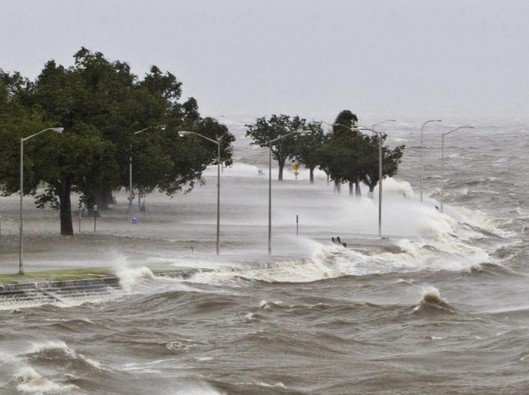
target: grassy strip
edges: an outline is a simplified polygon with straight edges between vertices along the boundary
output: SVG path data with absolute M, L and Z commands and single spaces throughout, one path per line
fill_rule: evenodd
M 20 284 L 41 281 L 62 281 L 83 280 L 100 278 L 104 277 L 113 276 L 114 272 L 112 270 L 100 268 L 83 268 L 79 269 L 52 270 L 46 271 L 28 272 L 24 275 L 14 274 L 0 274 L 0 285 Z

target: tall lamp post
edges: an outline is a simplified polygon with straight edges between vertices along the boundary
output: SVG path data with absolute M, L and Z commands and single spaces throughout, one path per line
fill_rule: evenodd
M 370 128 L 360 126 L 357 130 L 365 130 L 370 132 L 377 136 L 378 146 L 378 156 L 379 164 L 378 162 L 379 172 L 379 185 L 378 224 L 378 236 L 382 239 L 382 203 L 383 193 L 382 195 L 383 187 L 383 162 L 382 137 L 382 133 Z
M 132 217 L 132 203 L 134 198 L 133 193 L 133 179 L 132 181 L 133 173 L 133 167 L 132 146 L 132 142 L 130 143 L 129 152 L 129 208 L 128 206 L 129 222 Z M 144 128 L 133 133 L 134 136 L 144 132 L 150 129 L 157 128 L 162 129 L 160 130 L 165 130 L 165 125 L 158 126 L 152 126 Z
M 441 120 L 437 120 L 431 119 L 433 120 L 428 120 L 423 123 L 421 127 L 420 138 L 420 201 L 423 202 L 423 185 L 424 175 L 423 156 L 423 131 L 425 126 L 430 123 L 434 123 L 436 122 L 438 123 L 443 121 Z
M 445 157 L 444 153 L 445 149 L 445 136 L 446 136 L 456 131 L 463 129 L 472 129 L 475 127 L 468 125 L 464 125 L 466 126 L 461 126 L 447 132 L 442 133 L 442 156 L 441 161 L 442 169 L 441 190 L 441 194 L 440 209 L 442 213 L 443 211 L 444 192 L 445 172 L 445 165 L 444 167 Z
M 382 198 L 383 170 L 383 166 L 382 133 L 378 131 L 374 130 L 374 128 L 369 128 L 362 126 L 356 128 L 352 128 L 346 125 L 338 123 L 329 124 L 327 125 L 334 126 L 341 126 L 346 128 L 352 131 L 356 131 L 363 130 L 371 132 L 377 136 L 378 146 L 378 157 L 379 161 L 378 165 L 379 169 L 379 196 L 378 219 L 378 236 L 382 239 Z M 374 127 L 384 122 L 396 121 L 392 119 L 390 120 L 386 120 L 374 125 Z
M 61 127 L 57 127 L 53 128 L 47 128 L 27 137 L 21 137 L 20 142 L 20 196 L 19 219 L 19 270 L 18 275 L 24 275 L 23 266 L 23 206 L 24 184 L 24 166 L 23 162 L 24 158 L 24 142 L 30 139 L 48 131 L 53 131 L 57 133 L 62 133 L 64 129 Z
M 375 127 L 387 122 L 396 122 L 396 119 L 389 119 L 373 124 L 371 129 L 366 128 L 363 130 L 367 130 L 373 133 L 377 136 L 378 143 L 379 159 L 379 202 L 378 225 L 378 234 L 381 239 L 382 237 L 382 202 L 383 194 L 382 196 L 383 173 L 383 168 L 382 133 L 375 130 Z
M 220 251 L 220 186 L 221 164 L 221 144 L 222 136 L 216 138 L 216 140 L 210 138 L 198 133 L 190 131 L 179 131 L 179 136 L 182 137 L 189 135 L 196 135 L 217 145 L 217 212 L 216 235 L 216 254 L 219 255 Z
M 271 255 L 272 249 L 272 177 L 271 173 L 272 165 L 272 143 L 280 140 L 290 136 L 294 134 L 301 133 L 304 131 L 302 130 L 297 130 L 292 132 L 291 132 L 273 139 L 269 140 L 269 179 L 268 214 L 268 255 Z

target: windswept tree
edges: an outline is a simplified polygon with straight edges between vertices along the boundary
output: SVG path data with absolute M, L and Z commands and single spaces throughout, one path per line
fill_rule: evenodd
M 352 185 L 359 181 L 362 175 L 362 164 L 365 147 L 361 136 L 353 138 L 351 134 L 344 134 L 337 137 L 332 137 L 317 151 L 320 159 L 320 167 L 329 174 L 332 180 L 338 185 L 345 183 Z
M 60 210 L 62 235 L 73 234 L 71 211 L 71 192 L 79 192 L 83 201 L 90 207 L 95 203 L 106 205 L 111 201 L 111 190 L 128 186 L 128 158 L 132 154 L 138 163 L 134 186 L 147 190 L 158 189 L 169 194 L 193 187 L 194 183 L 201 180 L 201 175 L 206 166 L 216 161 L 216 149 L 214 145 L 178 137 L 177 131 L 184 129 L 223 136 L 223 162 L 230 163 L 233 137 L 224 126 L 209 118 L 201 119 L 195 99 L 191 98 L 181 104 L 181 83 L 171 73 L 163 72 L 154 65 L 141 81 L 133 74 L 125 62 L 107 60 L 100 52 L 93 53 L 83 48 L 74 55 L 75 63 L 69 67 L 58 65 L 53 61 L 48 61 L 35 81 L 30 81 L 17 74 L 0 73 L 0 157 L 9 159 L 0 161 L 0 187 L 4 195 L 18 192 L 18 144 L 20 138 L 50 126 L 63 126 L 63 135 L 48 134 L 39 136 L 39 141 L 27 143 L 25 162 L 25 193 L 35 194 L 38 207 L 50 204 Z M 165 130 L 154 129 L 135 137 L 134 132 L 145 127 L 166 125 Z
M 138 176 L 139 184 L 145 192 L 157 189 L 170 195 L 182 190 L 189 191 L 194 187 L 195 183 L 202 181 L 201 175 L 208 165 L 217 164 L 217 146 L 208 141 L 196 136 L 179 137 L 177 132 L 179 128 L 175 128 L 168 131 L 161 131 L 148 135 L 143 135 L 143 138 L 150 139 L 150 143 L 146 143 L 144 147 L 151 146 L 151 152 L 146 152 L 141 149 L 137 151 L 138 155 L 137 166 L 141 172 Z M 198 120 L 193 127 L 187 129 L 203 135 L 214 140 L 221 137 L 221 163 L 227 166 L 232 165 L 232 142 L 236 139 L 228 130 L 226 126 L 221 124 L 213 118 L 207 117 Z M 156 156 L 160 153 L 164 153 L 168 162 L 167 166 L 159 166 L 156 162 Z M 144 171 L 143 163 L 158 166 L 158 170 Z M 153 182 L 153 173 L 157 181 Z
M 378 137 L 374 135 L 371 136 L 365 136 L 364 140 L 365 146 L 362 162 L 362 180 L 368 187 L 371 195 L 379 181 L 379 168 Z M 392 177 L 397 174 L 399 164 L 400 164 L 404 151 L 405 146 L 403 144 L 392 149 L 384 145 L 387 138 L 387 134 L 382 134 L 382 171 L 384 177 Z
M 46 118 L 54 124 L 64 127 L 65 132 L 59 141 L 49 139 L 56 147 L 52 150 L 59 160 L 46 162 L 46 164 L 63 166 L 61 184 L 56 188 L 48 188 L 46 195 L 39 198 L 39 202 L 48 202 L 55 206 L 54 198 L 59 197 L 58 206 L 65 208 L 71 205 L 61 201 L 68 199 L 72 190 L 80 192 L 91 207 L 96 202 L 100 208 L 106 208 L 109 198 L 104 186 L 116 186 L 119 163 L 118 148 L 108 136 L 120 134 L 118 105 L 125 100 L 128 88 L 133 84 L 134 78 L 126 64 L 119 62 L 112 64 L 105 59 L 101 53 L 93 54 L 83 48 L 74 55 L 74 65 L 67 68 L 52 61 L 47 62 L 37 79 L 32 83 L 28 104 L 34 107 L 42 108 Z M 45 176 L 48 170 L 53 173 L 53 167 L 43 169 L 42 181 L 49 183 Z M 64 234 L 71 234 L 70 228 L 63 223 L 62 230 Z M 64 208 L 60 218 L 68 218 L 70 214 L 64 214 Z M 97 162 L 90 162 L 97 156 Z M 89 164 L 86 168 L 80 164 Z M 96 139 L 101 145 L 96 144 Z
M 338 115 L 334 123 L 327 143 L 321 148 L 320 153 L 322 157 L 321 167 L 328 173 L 337 186 L 345 182 L 349 183 L 350 191 L 352 194 L 352 186 L 355 185 L 357 195 L 361 194 L 360 187 L 361 175 L 361 151 L 363 147 L 362 140 L 362 135 L 356 128 L 358 121 L 357 115 L 348 110 L 343 110 Z M 335 157 L 337 151 L 340 152 L 339 157 Z
M 314 171 L 316 167 L 320 165 L 321 161 L 319 148 L 323 146 L 328 139 L 328 137 L 323 130 L 320 122 L 307 122 L 305 126 L 305 133 L 295 135 L 295 151 L 294 158 L 305 166 L 309 171 L 310 183 L 314 183 Z
M 30 83 L 28 79 L 23 78 L 19 73 L 7 73 L 0 69 L 0 182 L 0 190 L 3 196 L 10 194 L 10 191 L 18 191 L 19 183 L 19 169 L 18 165 L 20 157 L 19 153 L 20 145 L 20 137 L 29 134 L 28 131 L 35 132 L 47 127 L 55 126 L 54 124 L 46 122 L 43 112 L 37 108 L 28 108 L 24 103 Z M 26 175 L 28 181 L 25 185 L 26 192 L 30 190 L 29 183 L 31 172 L 27 170 Z M 31 144 L 25 150 L 31 149 Z
M 273 114 L 267 120 L 265 117 L 257 118 L 255 123 L 246 125 L 247 131 L 246 136 L 252 138 L 252 145 L 257 145 L 261 147 L 269 148 L 269 142 L 294 131 L 300 132 L 307 129 L 307 121 L 299 116 L 291 117 L 283 114 L 279 115 Z M 272 143 L 271 148 L 273 157 L 278 163 L 279 172 L 278 173 L 278 179 L 283 181 L 283 173 L 285 165 L 288 159 L 296 157 L 296 139 L 294 135 L 278 140 Z
M 355 184 L 356 194 L 360 194 L 360 181 L 364 182 L 372 193 L 379 180 L 378 137 L 364 134 L 357 128 L 358 118 L 352 112 L 345 110 L 338 114 L 328 141 L 319 149 L 320 165 L 331 177 L 336 184 L 349 183 L 351 193 Z M 383 165 L 383 177 L 396 175 L 404 150 L 404 145 L 398 146 L 392 149 L 384 145 L 387 136 L 383 133 L 382 137 Z
M 349 136 L 359 134 L 355 131 L 351 131 L 351 129 L 355 129 L 358 125 L 358 119 L 356 115 L 349 110 L 342 110 L 338 115 L 332 127 L 332 137 L 341 137 L 342 135 Z

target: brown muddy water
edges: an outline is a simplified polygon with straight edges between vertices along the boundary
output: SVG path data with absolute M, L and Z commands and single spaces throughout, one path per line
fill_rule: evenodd
M 399 124 L 390 141 L 406 143 L 408 147 L 400 176 L 385 183 L 384 228 L 392 248 L 344 248 L 331 244 L 330 237 L 340 235 L 343 241 L 372 240 L 376 233 L 377 203 L 365 195 L 359 200 L 334 192 L 321 175 L 309 186 L 305 174 L 274 185 L 274 256 L 266 256 L 266 180 L 256 170 L 265 167 L 264 153 L 239 142 L 237 164 L 223 173 L 222 255 L 214 256 L 215 173 L 207 171 L 206 184 L 189 194 L 172 199 L 154 194 L 147 197 L 147 214 L 136 227 L 125 222 L 126 196 L 118 194 L 120 205 L 101 219 L 96 236 L 90 233 L 88 223 L 82 235 L 64 239 L 56 236 L 56 212 L 33 210 L 28 197 L 27 270 L 80 266 L 107 266 L 115 269 L 122 289 L 85 298 L 60 297 L 60 302 L 0 306 L 0 390 L 1 394 L 34 393 L 168 394 L 207 393 L 529 393 L 529 354 L 528 243 L 526 230 L 529 223 L 527 163 L 528 129 L 523 123 L 499 124 L 475 121 L 476 130 L 450 135 L 447 144 L 447 174 L 445 214 L 437 210 L 440 180 L 440 126 L 426 132 L 426 197 L 423 205 L 418 200 L 419 158 L 417 124 Z M 1 198 L 0 205 L 4 218 L 3 243 L 16 242 L 16 198 Z M 180 270 L 188 274 L 173 278 L 153 275 L 152 267 Z M 16 255 L 0 254 L 2 273 L 16 268 Z M 300 215 L 300 236 L 295 236 L 295 214 Z

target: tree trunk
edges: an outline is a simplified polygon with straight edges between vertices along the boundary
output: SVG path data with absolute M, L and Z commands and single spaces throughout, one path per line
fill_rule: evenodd
M 92 215 L 93 213 L 93 209 L 95 202 L 94 197 L 91 195 L 86 194 L 85 199 L 86 197 L 85 206 L 89 215 Z
M 336 181 L 335 182 L 335 188 L 334 186 L 335 192 L 336 194 L 340 194 L 341 192 L 341 183 L 340 183 Z
M 310 183 L 313 184 L 314 184 L 314 169 L 312 166 L 310 169 L 309 167 L 309 171 L 310 177 L 309 175 Z
M 359 180 L 356 180 L 355 183 L 355 195 L 357 196 L 361 196 L 361 189 Z
M 351 182 L 349 182 L 349 195 L 352 196 L 353 194 L 353 183 Z
M 96 187 L 93 192 L 94 202 L 98 207 L 98 211 L 107 210 L 110 204 L 114 204 L 114 199 L 112 195 L 112 191 L 107 187 Z
M 370 184 L 369 187 L 369 192 L 368 194 L 369 198 L 373 199 L 374 197 L 374 191 L 375 185 Z
M 96 188 L 93 190 L 94 204 L 98 205 L 98 210 L 104 210 L 108 208 L 107 202 L 106 202 L 104 190 L 101 188 Z
M 107 203 L 107 206 L 111 204 L 113 205 L 116 204 L 116 201 L 112 194 L 112 192 L 111 188 L 107 187 L 105 188 L 104 189 L 105 199 Z
M 70 200 L 71 189 L 70 180 L 63 180 L 60 186 L 59 190 L 60 212 L 61 235 L 69 236 L 73 234 L 73 227 L 71 205 L 71 198 Z
M 278 161 L 278 180 L 281 181 L 283 180 L 283 172 L 285 165 L 285 161 Z

